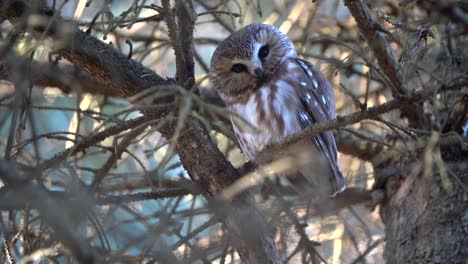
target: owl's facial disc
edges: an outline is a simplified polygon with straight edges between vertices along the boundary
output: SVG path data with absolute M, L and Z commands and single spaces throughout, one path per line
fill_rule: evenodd
M 249 85 L 245 89 L 255 89 L 264 84 L 265 78 L 265 74 L 264 67 L 261 60 L 257 59 L 235 59 L 232 64 L 231 69 L 232 74 L 236 75 L 236 77 L 243 78 L 247 78 L 250 80 L 247 82 L 242 82 Z
M 297 57 L 293 44 L 286 36 L 273 26 L 261 24 L 251 24 L 239 30 L 232 34 L 217 47 L 213 55 L 210 66 L 211 70 L 210 78 L 211 78 L 215 87 L 224 100 L 229 100 L 237 98 L 244 95 L 248 95 L 266 85 L 272 80 L 280 66 L 287 58 Z
M 250 85 L 247 86 L 246 89 L 256 89 L 264 84 L 267 76 L 265 76 L 265 63 L 268 58 L 270 51 L 269 45 L 260 43 L 255 41 L 252 45 L 253 51 L 250 58 L 238 59 L 233 60 L 233 64 L 230 70 L 235 74 L 248 74 L 250 81 Z

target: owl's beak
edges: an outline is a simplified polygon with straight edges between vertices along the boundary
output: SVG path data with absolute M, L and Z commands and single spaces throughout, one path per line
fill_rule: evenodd
M 257 68 L 254 70 L 255 76 L 256 74 L 257 81 L 259 84 L 263 83 L 265 78 L 263 69 L 259 68 Z

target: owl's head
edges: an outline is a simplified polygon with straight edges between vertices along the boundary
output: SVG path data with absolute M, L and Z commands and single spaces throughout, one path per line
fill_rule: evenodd
M 215 51 L 211 60 L 211 81 L 218 92 L 224 100 L 233 100 L 241 96 L 247 95 L 268 82 L 272 78 L 282 62 L 289 57 L 296 57 L 296 52 L 293 44 L 287 36 L 271 25 L 259 24 L 251 24 L 235 32 L 219 44 Z

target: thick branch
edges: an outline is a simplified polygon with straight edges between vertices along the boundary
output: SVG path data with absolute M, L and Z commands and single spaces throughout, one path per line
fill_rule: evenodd
M 173 80 L 164 79 L 135 60 L 129 59 L 111 46 L 100 41 L 94 37 L 80 30 L 72 23 L 64 20 L 57 16 L 50 17 L 50 11 L 43 9 L 34 11 L 28 9 L 33 1 L 0 1 L 1 10 L 0 16 L 10 20 L 17 26 L 24 27 L 23 23 L 27 22 L 26 29 L 33 33 L 45 34 L 54 39 L 52 48 L 58 56 L 62 56 L 76 66 L 90 74 L 109 89 L 116 91 L 120 95 L 126 97 L 132 96 L 148 88 L 156 86 L 174 84 Z M 45 28 L 49 31 L 44 32 Z
M 185 76 L 180 76 L 180 80 L 182 84 L 188 88 L 190 88 L 195 84 L 195 80 L 194 76 L 195 72 L 194 55 L 193 37 L 194 27 L 197 17 L 197 15 L 194 9 L 193 4 L 191 0 L 176 0 L 176 11 L 177 19 L 179 30 L 179 34 L 181 43 L 181 47 L 184 51 L 184 58 Z
M 13 53 L 11 50 L 9 54 L 3 61 L 4 63 L 0 65 L 0 79 L 11 81 L 14 74 L 18 74 L 17 68 L 19 67 L 26 66 L 30 70 L 31 80 L 34 85 L 45 87 L 54 87 L 59 89 L 66 93 L 77 91 L 99 95 L 118 96 L 117 91 L 105 85 L 100 84 L 97 80 L 81 70 L 69 64 L 64 64 L 42 63 L 35 61 L 31 61 Z

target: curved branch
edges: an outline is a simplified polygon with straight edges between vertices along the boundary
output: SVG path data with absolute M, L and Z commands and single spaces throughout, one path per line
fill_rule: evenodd
M 33 84 L 42 87 L 54 87 L 59 89 L 65 93 L 69 93 L 75 91 L 79 91 L 98 95 L 113 96 L 119 96 L 116 91 L 116 90 L 100 83 L 93 77 L 72 65 L 68 64 L 63 64 L 43 63 L 35 61 L 31 61 L 10 51 L 9 53 L 0 65 L 0 79 L 11 81 L 13 80 L 13 75 L 18 73 L 17 68 L 26 65 L 30 71 L 31 77 Z

